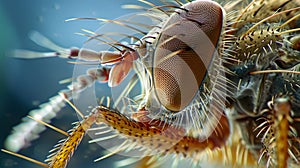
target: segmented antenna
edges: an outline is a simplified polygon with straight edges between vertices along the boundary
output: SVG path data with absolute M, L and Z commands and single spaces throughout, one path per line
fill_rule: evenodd
M 46 123 L 50 123 L 51 121 L 57 114 L 66 105 L 66 101 L 70 101 L 74 97 L 78 96 L 84 90 L 89 87 L 97 81 L 103 82 L 107 81 L 106 72 L 105 74 L 106 68 L 97 68 L 95 69 L 90 69 L 86 75 L 82 75 L 77 77 L 77 81 L 73 82 L 73 84 L 69 85 L 69 89 L 59 91 L 59 95 L 53 97 L 49 99 L 49 102 L 44 103 L 39 106 L 41 108 L 30 111 L 29 115 L 36 119 L 44 121 Z M 40 124 L 33 120 L 29 120 L 26 116 L 22 120 L 23 122 L 18 125 L 14 127 L 12 132 L 7 138 L 5 142 L 5 147 L 11 151 L 18 152 L 23 148 L 29 146 L 33 140 L 39 138 L 39 134 L 45 130 L 45 126 Z

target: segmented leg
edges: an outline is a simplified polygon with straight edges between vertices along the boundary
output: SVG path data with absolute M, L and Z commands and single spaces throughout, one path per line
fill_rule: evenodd
M 292 116 L 293 114 L 290 98 L 287 96 L 280 96 L 269 102 L 269 108 L 262 111 L 263 116 L 257 120 L 262 122 L 256 129 L 258 132 L 257 137 L 261 137 L 261 141 L 265 147 L 261 151 L 261 155 L 259 160 L 265 157 L 266 159 L 266 163 L 267 167 L 272 167 L 285 168 L 289 167 L 291 158 L 296 163 L 300 161 L 298 161 L 299 153 L 297 149 L 293 146 L 299 143 L 296 131 L 292 125 L 294 121 L 298 120 Z
M 145 153 L 153 154 L 164 153 L 174 153 L 181 154 L 185 157 L 189 156 L 190 157 L 206 149 L 213 149 L 222 146 L 225 142 L 229 134 L 229 125 L 228 121 L 225 116 L 221 117 L 218 125 L 214 132 L 208 137 L 196 137 L 190 136 L 185 134 L 186 130 L 183 128 L 177 127 L 159 120 L 151 119 L 144 116 L 143 121 L 137 121 L 129 118 L 116 111 L 112 111 L 100 106 L 94 109 L 101 113 L 101 117 L 96 118 L 98 123 L 103 122 L 107 124 L 117 130 L 122 135 L 127 137 L 131 141 L 139 147 L 143 147 L 147 149 Z
M 275 124 L 276 142 L 277 150 L 276 152 L 278 168 L 287 168 L 288 166 L 288 160 L 289 156 L 288 151 L 288 138 L 289 128 L 290 124 L 289 123 L 291 110 L 291 106 L 289 102 L 288 98 L 277 98 L 275 101 L 274 107 L 275 117 Z
M 291 60 L 282 56 L 281 48 L 288 50 L 284 44 L 285 40 L 299 30 L 297 26 L 299 0 L 279 0 L 277 4 L 272 0 L 255 0 L 242 10 L 233 25 L 236 30 L 225 30 L 225 36 L 236 36 L 237 40 L 232 47 L 232 42 L 225 43 L 236 38 L 224 38 L 222 43 L 225 49 L 222 54 L 231 56 L 223 59 L 230 65 L 231 69 L 237 77 L 238 94 L 247 94 L 236 98 L 238 102 L 236 106 L 239 114 L 247 115 L 246 119 L 256 121 L 256 116 L 266 120 L 260 123 L 256 130 L 260 131 L 254 139 L 260 139 L 262 134 L 262 143 L 265 149 L 261 153 L 261 157 L 268 155 L 267 161 L 265 165 L 286 168 L 289 164 L 291 159 L 298 163 L 299 153 L 292 141 L 298 141 L 297 132 L 291 126 L 296 119 L 292 119 L 291 110 L 292 106 L 288 101 L 278 98 L 274 101 L 274 105 L 268 111 L 269 117 L 261 116 L 260 111 L 265 105 L 264 101 L 268 99 L 269 94 L 275 95 L 273 91 L 279 88 L 270 86 L 267 82 L 274 82 L 274 85 L 284 83 L 280 80 L 273 80 L 272 75 L 265 75 L 271 73 L 291 73 L 290 67 L 295 65 L 300 59 L 296 56 Z M 68 139 L 59 145 L 58 150 L 49 160 L 52 167 L 62 167 L 67 165 L 69 159 L 80 142 L 88 127 L 95 122 L 105 123 L 118 131 L 117 136 L 128 138 L 117 151 L 129 149 L 133 146 L 144 147 L 145 155 L 156 153 L 182 155 L 186 157 L 193 157 L 205 150 L 210 150 L 224 145 L 229 135 L 229 121 L 225 115 L 221 116 L 215 129 L 212 134 L 204 137 L 198 137 L 181 126 L 172 126 L 172 119 L 161 120 L 150 118 L 145 110 L 141 112 L 134 112 L 130 118 L 122 113 L 110 110 L 104 107 L 96 107 L 91 115 L 87 117 L 73 129 Z M 84 75 L 77 77 L 77 82 L 70 86 L 71 90 L 79 93 L 97 80 L 101 82 L 108 82 L 110 87 L 114 87 L 121 83 L 133 65 L 133 61 L 140 58 L 137 50 L 143 50 L 142 44 L 137 48 L 126 46 L 118 42 L 113 42 L 112 47 L 122 47 L 126 49 L 115 52 L 106 51 L 96 52 L 91 50 L 63 49 L 52 45 L 52 49 L 59 51 L 42 56 L 57 56 L 65 58 L 74 58 L 81 54 L 81 60 L 99 63 L 103 65 L 113 65 L 113 69 L 91 69 Z M 246 162 L 248 154 L 247 150 L 244 151 L 244 146 L 225 144 L 221 156 L 228 160 Z M 170 16 L 169 12 L 147 1 L 141 1 L 152 7 L 151 11 L 158 11 L 166 16 Z M 299 40 L 295 38 L 290 40 L 293 49 L 299 50 L 298 44 Z M 129 26 L 121 22 L 96 18 L 102 21 Z M 100 34 L 91 33 L 91 38 L 99 40 Z M 27 58 L 37 58 L 38 56 L 32 53 L 28 53 Z M 286 89 L 297 97 L 298 92 L 293 89 Z M 232 10 L 237 6 L 226 6 L 227 10 Z M 289 76 L 277 75 L 287 81 Z M 244 24 L 250 26 L 249 31 L 243 28 Z M 231 81 L 226 79 L 218 81 L 224 87 L 223 81 Z M 185 10 L 182 8 L 173 6 L 172 9 Z M 276 23 L 282 20 L 287 21 L 280 25 Z M 200 123 L 197 131 L 204 129 Z M 254 109 L 248 108 L 252 102 Z M 190 120 L 199 124 L 199 120 Z M 247 133 L 253 128 L 246 128 Z M 254 97 L 246 97 L 253 93 Z M 176 0 L 179 5 L 184 4 Z M 237 154 L 230 154 L 233 150 Z M 278 69 L 287 67 L 287 70 Z M 192 111 L 188 114 L 196 114 Z M 273 58 L 277 60 L 272 63 Z M 152 17 L 159 20 L 159 17 Z M 278 54 L 280 57 L 273 57 Z M 288 136 L 293 133 L 293 137 Z M 251 98 L 255 99 L 253 103 Z M 112 152 L 111 155 L 118 152 Z M 71 99 L 68 94 L 67 98 Z M 275 70 L 271 68 L 279 68 Z
M 77 123 L 77 126 L 72 129 L 70 134 L 69 135 L 69 136 L 65 141 L 60 143 L 61 144 L 56 145 L 55 149 L 51 150 L 53 153 L 49 155 L 47 161 L 49 165 L 49 168 L 65 168 L 67 165 L 69 160 L 72 156 L 77 147 L 80 143 L 87 130 L 91 127 L 91 125 L 95 123 L 97 115 L 96 113 L 92 112 L 89 116 L 85 117 L 82 122 Z

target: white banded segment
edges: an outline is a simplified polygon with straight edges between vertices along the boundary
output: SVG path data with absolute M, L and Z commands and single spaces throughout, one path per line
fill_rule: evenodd
M 49 99 L 49 101 L 39 105 L 39 109 L 30 110 L 29 115 L 36 119 L 41 120 L 47 123 L 51 123 L 51 120 L 56 117 L 57 113 L 59 113 L 66 105 L 66 101 L 69 101 L 79 96 L 84 90 L 92 85 L 96 82 L 102 83 L 107 81 L 109 70 L 105 68 L 98 68 L 94 69 L 89 69 L 86 74 L 78 76 L 74 82 L 66 89 L 59 91 L 59 95 L 54 96 Z M 24 116 L 21 123 L 14 127 L 12 132 L 7 138 L 5 142 L 5 148 L 13 152 L 17 152 L 26 147 L 30 146 L 32 141 L 39 138 L 40 134 L 46 129 L 45 126 L 33 120 L 31 120 Z
M 22 120 L 23 122 L 18 125 L 14 127 L 12 133 L 6 138 L 5 143 L 5 148 L 11 151 L 16 152 L 17 152 L 26 147 L 30 146 L 31 142 L 32 141 L 36 139 L 41 135 L 38 135 L 46 129 L 44 125 L 42 125 L 35 121 L 27 118 L 28 117 L 24 117 Z M 35 109 L 29 112 L 29 115 L 33 117 L 34 118 L 45 121 L 45 122 L 49 123 L 65 105 L 65 101 L 63 97 L 59 95 L 49 98 L 49 102 L 42 104 L 41 104 L 39 109 Z

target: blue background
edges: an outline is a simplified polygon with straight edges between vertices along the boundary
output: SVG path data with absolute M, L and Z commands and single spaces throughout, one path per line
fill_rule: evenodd
M 136 0 L 112 0 L 108 1 L 96 0 L 53 0 L 49 1 L 35 0 L 18 1 L 14 0 L 0 0 L 0 80 L 0 126 L 1 130 L 0 137 L 0 148 L 3 148 L 3 143 L 5 138 L 10 132 L 13 126 L 19 123 L 23 117 L 27 115 L 30 110 L 38 107 L 39 104 L 47 101 L 49 97 L 56 95 L 59 90 L 64 89 L 67 85 L 59 85 L 58 81 L 71 77 L 73 69 L 72 65 L 68 64 L 66 60 L 55 58 L 47 59 L 25 60 L 11 58 L 8 52 L 15 48 L 37 51 L 50 51 L 37 45 L 28 38 L 28 33 L 33 30 L 38 31 L 59 45 L 66 48 L 74 46 L 81 47 L 86 38 L 73 33 L 80 32 L 81 28 L 92 30 L 96 30 L 100 25 L 98 21 L 79 21 L 65 22 L 66 19 L 77 17 L 98 17 L 112 19 L 134 11 L 121 9 L 121 5 L 132 3 L 137 3 Z M 120 159 L 117 157 L 111 158 L 94 164 L 93 160 L 103 155 L 99 146 L 94 144 L 88 144 L 89 138 L 84 138 L 82 144 L 76 152 L 68 167 L 76 168 L 83 167 L 107 167 L 104 165 L 111 165 L 114 159 Z M 47 157 L 48 152 L 57 141 L 63 138 L 63 136 L 51 130 L 49 130 L 42 134 L 42 138 L 33 142 L 32 146 L 20 152 L 41 161 Z M 65 130 L 71 129 L 71 122 L 78 120 L 72 109 L 67 107 L 58 116 L 52 123 Z M 0 152 L 0 167 L 40 167 L 29 162 Z

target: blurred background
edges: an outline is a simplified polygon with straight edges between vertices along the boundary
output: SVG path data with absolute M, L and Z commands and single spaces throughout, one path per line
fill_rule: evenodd
M 83 28 L 91 30 L 95 30 L 101 25 L 96 21 L 79 21 L 65 22 L 66 19 L 77 17 L 98 17 L 112 19 L 134 11 L 126 9 L 122 9 L 121 5 L 132 3 L 137 3 L 136 0 L 112 0 L 108 1 L 94 0 L 87 0 L 83 1 L 77 0 L 54 0 L 50 1 L 32 0 L 21 1 L 7 0 L 0 0 L 0 74 L 1 78 L 0 87 L 0 148 L 4 148 L 4 141 L 6 137 L 11 132 L 12 127 L 20 123 L 22 118 L 26 116 L 31 109 L 38 108 L 39 104 L 48 101 L 49 98 L 57 94 L 59 90 L 64 89 L 67 85 L 61 85 L 57 82 L 72 76 L 73 66 L 67 63 L 68 60 L 55 58 L 28 60 L 11 58 L 10 51 L 14 49 L 24 49 L 36 51 L 50 51 L 37 45 L 28 38 L 29 31 L 35 30 L 44 35 L 59 45 L 68 48 L 74 46 L 81 47 L 87 38 L 74 34 Z M 111 162 L 119 157 L 110 158 L 94 164 L 93 160 L 103 155 L 100 146 L 93 144 L 88 144 L 89 137 L 85 137 L 75 154 L 68 167 L 77 168 L 84 167 L 111 167 Z M 40 139 L 34 141 L 32 145 L 20 152 L 35 159 L 42 161 L 47 158 L 48 152 L 63 136 L 51 130 L 42 133 Z M 12 167 L 16 168 L 41 167 L 32 163 L 4 153 L 0 152 L 0 168 Z M 67 130 L 71 128 L 71 123 L 77 120 L 75 114 L 71 108 L 67 107 L 54 119 L 52 124 L 57 126 L 62 129 Z

